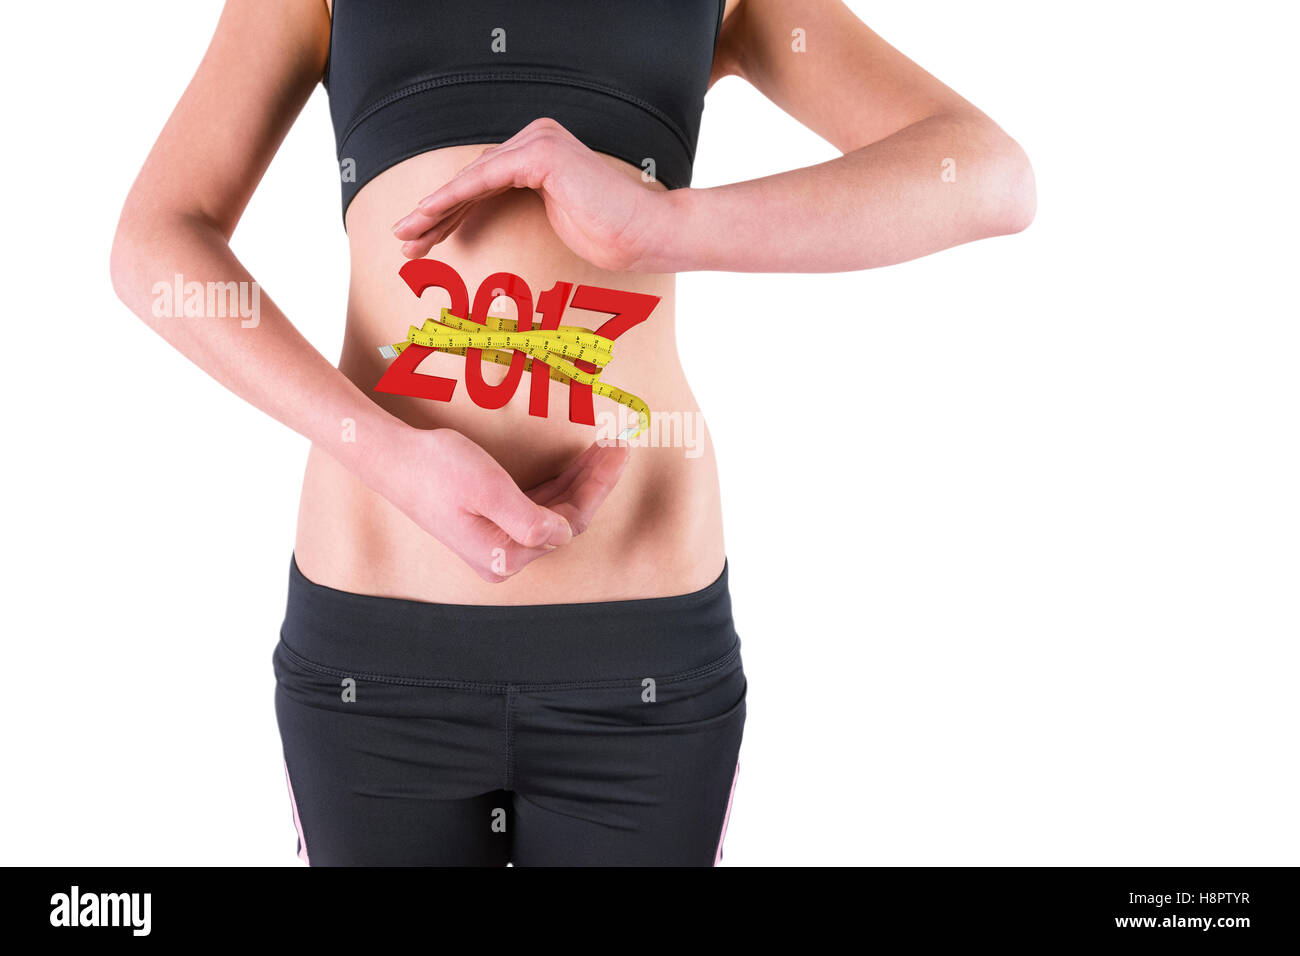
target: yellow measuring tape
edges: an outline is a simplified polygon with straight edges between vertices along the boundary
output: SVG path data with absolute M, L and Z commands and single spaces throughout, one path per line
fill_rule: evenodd
M 535 360 L 549 365 L 549 378 L 562 382 L 572 381 L 591 386 L 593 392 L 636 411 L 639 425 L 624 430 L 620 438 L 636 437 L 650 425 L 650 408 L 637 396 L 600 381 L 601 371 L 612 359 L 613 341 L 582 327 L 561 325 L 555 330 L 518 331 L 518 322 L 490 314 L 482 325 L 456 316 L 444 307 L 438 320 L 426 319 L 422 328 L 409 327 L 406 341 L 379 347 L 380 354 L 387 359 L 396 358 L 410 343 L 464 356 L 469 348 L 481 349 L 484 359 L 503 365 L 512 365 L 514 351 L 524 352 L 531 357 L 526 360 L 525 372 L 532 371 Z M 589 373 L 571 364 L 578 359 L 598 366 L 597 372 Z

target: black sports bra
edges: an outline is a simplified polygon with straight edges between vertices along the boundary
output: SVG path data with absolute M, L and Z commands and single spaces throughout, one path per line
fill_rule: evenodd
M 726 0 L 334 0 L 329 56 L 324 75 L 341 171 L 344 215 L 357 192 L 379 173 L 403 160 L 441 146 L 503 142 L 539 116 L 552 117 L 593 150 L 619 157 L 651 173 L 669 189 L 689 186 L 702 109 Z

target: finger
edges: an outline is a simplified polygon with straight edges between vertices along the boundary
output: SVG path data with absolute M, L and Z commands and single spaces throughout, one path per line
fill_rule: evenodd
M 499 479 L 480 489 L 471 503 L 476 513 L 495 524 L 512 539 L 527 548 L 565 545 L 572 537 L 572 530 L 564 518 L 533 501 L 502 471 Z
M 520 143 L 520 133 L 503 143 L 488 147 L 472 160 L 456 171 L 446 182 L 450 182 L 472 171 L 502 153 L 518 147 Z M 417 209 L 431 205 L 434 198 L 442 187 L 419 200 L 416 205 Z
M 613 444 L 599 439 L 586 449 L 559 475 L 528 490 L 527 495 L 539 504 L 550 507 L 553 503 L 564 499 L 578 482 L 584 481 L 593 469 L 599 466 L 603 459 L 612 457 L 621 460 L 625 459 L 627 443 Z M 619 451 L 620 444 L 624 451 Z
M 547 138 L 555 138 L 562 134 L 568 135 L 568 139 L 576 141 L 561 125 L 548 118 L 540 118 L 529 123 L 513 136 L 501 143 L 487 147 L 477 156 L 454 174 L 453 180 L 471 171 L 504 153 L 530 145 Z M 438 190 L 421 199 L 417 206 L 424 207 L 433 204 Z
M 550 547 L 528 548 L 511 539 L 498 525 L 484 517 L 465 513 L 465 523 L 461 528 L 455 546 L 456 553 L 484 580 L 490 583 L 501 583 L 516 574 L 532 561 L 556 549 Z
M 402 252 L 408 258 L 418 258 L 424 255 L 434 246 L 446 240 L 468 217 L 478 203 L 477 201 L 463 204 L 448 217 L 444 218 L 436 227 L 432 228 L 416 239 L 404 242 L 402 246 Z
M 474 201 L 468 201 L 451 208 L 439 219 L 422 212 L 417 208 L 393 226 L 393 233 L 396 238 L 408 240 L 417 239 L 432 231 L 436 230 L 451 218 L 472 207 Z
M 459 203 L 444 211 L 440 218 L 425 213 L 418 207 L 392 227 L 395 237 L 403 239 L 416 239 L 428 232 L 437 229 L 451 218 L 466 210 L 472 209 L 476 203 L 509 190 L 503 188 L 482 196 Z
M 576 478 L 585 471 L 598 447 L 594 443 L 579 455 L 558 475 L 533 487 L 526 492 L 531 499 L 540 505 L 547 506 L 570 488 Z
M 552 506 L 554 511 L 566 520 L 574 530 L 575 537 L 583 532 L 590 523 L 590 516 L 584 516 L 576 505 L 566 501 L 557 503 Z
M 454 174 L 437 190 L 421 199 L 417 204 L 417 208 L 426 208 L 435 204 L 439 193 L 447 184 L 475 171 L 487 163 L 495 160 L 505 154 L 529 145 L 537 138 L 537 134 L 522 132 L 503 143 L 486 149 Z
M 477 170 L 486 163 L 497 159 L 504 154 L 526 147 L 539 145 L 545 141 L 558 139 L 562 135 L 573 141 L 571 134 L 556 122 L 548 118 L 540 118 L 530 123 L 505 142 L 486 148 L 473 160 L 460 169 L 444 186 L 421 199 L 413 211 L 393 226 L 394 233 L 401 227 L 402 232 L 399 238 L 411 239 L 426 231 L 438 212 L 444 216 L 449 213 L 450 207 L 466 200 L 448 201 L 444 192 L 448 185 Z M 514 188 L 514 183 L 501 189 Z
M 544 151 L 536 148 L 537 143 L 531 143 L 524 146 L 503 151 L 485 159 L 477 160 L 419 204 L 419 213 L 436 221 L 442 219 L 450 209 L 461 203 L 483 197 L 492 192 L 509 188 L 539 188 L 544 174 L 542 163 Z M 411 224 L 403 220 L 404 227 Z
M 540 175 L 534 184 L 524 175 L 524 181 L 510 178 L 507 169 L 499 165 L 508 154 L 532 146 L 526 156 L 515 157 L 515 166 L 525 165 L 540 156 L 539 146 L 551 135 L 549 128 L 535 122 L 505 143 L 489 148 L 459 171 L 440 189 L 422 199 L 412 211 L 393 226 L 394 236 L 404 240 L 417 240 L 459 209 L 515 188 L 540 187 Z M 459 183 L 463 188 L 465 177 L 479 174 L 483 166 L 490 162 L 498 163 L 497 173 L 506 179 L 495 186 L 483 185 L 481 190 L 465 196 L 462 191 L 449 191 L 449 187 Z M 445 240 L 445 235 L 430 244 Z
M 549 509 L 563 516 L 571 526 L 574 536 L 583 533 L 589 526 L 597 511 L 604 502 L 620 478 L 630 458 L 629 447 L 625 444 L 620 446 L 607 446 L 594 456 L 584 474 L 577 478 L 568 490 L 556 500 L 548 505 Z

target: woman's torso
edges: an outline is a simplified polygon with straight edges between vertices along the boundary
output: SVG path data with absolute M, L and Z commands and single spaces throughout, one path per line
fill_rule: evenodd
M 680 363 L 675 342 L 675 283 L 672 275 L 622 274 L 599 270 L 570 252 L 550 228 L 540 196 L 520 189 L 485 201 L 458 230 L 425 256 L 449 264 L 465 282 L 472 300 L 480 282 L 500 271 L 520 276 L 536 298 L 559 281 L 661 296 L 650 318 L 619 336 L 603 379 L 645 399 L 656 420 L 645 442 L 635 440 L 627 468 L 583 535 L 501 584 L 487 584 L 450 551 L 316 446 L 310 452 L 301 501 L 295 552 L 302 573 L 317 583 L 352 592 L 450 603 L 523 604 L 613 600 L 687 593 L 709 585 L 722 570 L 724 557 L 718 485 L 712 445 Z M 529 375 L 504 407 L 492 410 L 477 407 L 467 396 L 464 357 L 434 352 L 418 369 L 457 381 L 450 403 L 373 391 L 389 364 L 378 347 L 404 340 L 409 326 L 418 326 L 451 302 L 443 290 L 430 289 L 418 300 L 398 273 L 405 262 L 391 225 L 481 152 L 483 146 L 452 146 L 424 153 L 388 169 L 365 185 L 346 210 L 352 270 L 345 337 L 339 367 L 366 395 L 403 421 L 420 428 L 453 427 L 484 447 L 525 490 L 556 474 L 597 437 L 597 428 L 570 422 L 568 385 L 551 381 L 548 418 L 529 415 Z M 563 322 L 595 328 L 609 316 L 569 308 Z M 482 376 L 490 386 L 506 378 L 507 368 L 484 361 Z M 614 157 L 604 157 L 612 167 L 641 183 L 641 170 Z M 598 396 L 594 408 L 600 425 L 619 407 Z M 435 473 L 429 477 L 429 494 L 444 494 Z M 502 298 L 497 311 L 514 319 L 514 307 Z
M 391 225 L 493 143 L 503 140 L 542 110 L 559 119 L 620 173 L 647 190 L 665 187 L 643 180 L 640 157 L 657 157 L 659 179 L 679 186 L 688 182 L 704 92 L 708 87 L 722 21 L 735 0 L 674 0 L 674 5 L 646 7 L 638 0 L 585 0 L 519 5 L 506 0 L 469 4 L 428 0 L 334 0 L 326 77 L 340 158 L 353 157 L 360 174 L 343 184 L 351 267 L 346 333 L 339 367 L 368 397 L 413 427 L 456 429 L 486 449 L 525 490 L 557 474 L 597 438 L 598 430 L 619 407 L 603 396 L 593 400 L 597 427 L 569 421 L 569 385 L 551 380 L 547 418 L 528 414 L 532 376 L 526 374 L 504 407 L 482 409 L 467 396 L 466 357 L 434 352 L 418 368 L 457 382 L 449 403 L 374 391 L 390 362 L 378 352 L 452 303 L 446 292 L 432 287 L 418 300 L 399 273 L 405 261 Z M 650 317 L 619 335 L 601 380 L 643 398 L 652 411 L 652 425 L 584 534 L 500 584 L 490 584 L 317 446 L 312 448 L 304 481 L 295 554 L 307 578 L 341 590 L 446 603 L 523 604 L 613 600 L 689 593 L 716 580 L 724 561 L 717 474 L 711 443 L 676 353 L 674 276 L 603 272 L 570 252 L 551 229 L 540 196 L 518 190 L 483 201 L 452 235 L 425 255 L 455 269 L 473 302 L 480 283 L 499 272 L 522 278 L 534 301 L 559 281 L 660 297 Z M 610 315 L 568 307 L 561 322 L 597 329 Z M 483 361 L 481 376 L 490 387 L 505 380 L 507 368 Z M 493 311 L 517 319 L 515 306 L 503 298 Z M 429 495 L 446 493 L 436 474 L 429 475 Z

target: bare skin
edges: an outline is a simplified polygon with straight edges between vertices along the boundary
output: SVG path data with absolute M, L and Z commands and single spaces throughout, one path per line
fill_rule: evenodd
M 464 395 L 465 358 L 432 355 L 420 369 L 460 381 L 450 404 L 373 392 L 387 363 L 376 351 L 449 303 L 434 289 L 417 301 L 396 273 L 409 258 L 430 257 L 451 264 L 473 292 L 482 279 L 501 270 L 522 276 L 536 296 L 561 280 L 662 296 L 651 318 L 618 338 L 605 379 L 644 397 L 658 413 L 698 411 L 676 356 L 674 272 L 691 270 L 820 271 L 870 268 L 921 256 L 964 242 L 1022 230 L 1034 216 L 1033 177 L 1022 150 L 987 117 L 874 35 L 839 3 L 729 0 L 712 78 L 737 73 L 845 153 L 829 163 L 714 189 L 666 191 L 620 160 L 593 153 L 553 122 L 541 119 L 504 144 L 437 149 L 390 168 L 362 188 L 346 215 L 352 267 L 345 346 L 337 368 L 304 340 L 263 291 L 260 325 L 248 330 L 232 319 L 185 323 L 151 316 L 152 283 L 178 272 L 195 281 L 252 281 L 228 244 L 243 209 L 285 133 L 322 74 L 329 38 L 329 12 L 322 0 L 229 0 L 209 52 L 156 144 L 125 205 L 113 251 L 112 276 L 120 298 L 178 349 L 227 387 L 312 441 L 294 553 L 308 578 L 347 591 L 452 603 L 512 604 L 611 600 L 685 593 L 707 585 L 721 571 L 724 555 L 717 477 L 707 432 L 695 458 L 678 448 L 593 447 L 594 429 L 567 421 L 567 389 L 552 382 L 549 418 L 529 417 L 527 379 L 503 409 L 481 410 Z M 244 151 L 204 149 L 213 129 L 240 129 Z M 570 312 L 564 321 L 594 327 L 605 315 Z M 791 51 L 794 28 L 806 31 L 809 53 Z M 957 182 L 942 181 L 940 163 L 956 160 Z M 486 382 L 499 382 L 506 369 L 485 364 Z M 354 441 L 345 441 L 344 420 L 355 422 Z
M 697 456 L 688 457 L 684 448 L 596 449 L 617 481 L 578 538 L 501 585 L 485 582 L 432 535 L 412 532 L 407 518 L 318 447 L 313 451 L 304 489 L 295 554 L 305 574 L 321 582 L 348 581 L 347 590 L 457 603 L 546 603 L 559 593 L 573 600 L 606 600 L 693 591 L 716 578 L 724 562 L 718 483 L 709 436 L 703 434 Z M 520 275 L 536 297 L 559 281 L 663 296 L 649 319 L 617 338 L 604 379 L 644 397 L 657 413 L 694 413 L 699 410 L 677 360 L 673 276 L 609 271 L 575 256 L 550 228 L 540 197 L 526 190 L 513 190 L 480 203 L 456 233 L 428 256 L 455 267 L 473 294 L 481 280 L 502 270 Z M 377 382 L 389 363 L 376 347 L 404 339 L 407 330 L 450 303 L 446 292 L 431 289 L 418 301 L 397 274 L 406 260 L 392 234 L 392 222 L 431 185 L 445 181 L 483 152 L 483 147 L 452 147 L 413 158 L 366 185 L 349 207 L 346 221 L 352 258 L 348 325 L 340 367 L 360 387 Z M 422 429 L 449 428 L 472 438 L 523 488 L 530 488 L 558 473 L 593 444 L 596 429 L 568 421 L 568 387 L 551 382 L 548 418 L 528 415 L 530 377 L 526 375 L 505 408 L 482 410 L 466 397 L 464 357 L 436 353 L 425 360 L 419 371 L 457 380 L 451 403 L 372 392 L 370 397 L 401 421 Z M 664 191 L 641 183 L 640 171 L 620 161 L 587 152 L 605 173 L 635 192 Z M 595 328 L 609 315 L 569 309 L 565 322 Z M 492 385 L 505 378 L 506 368 L 485 363 L 482 376 Z M 424 483 L 429 495 L 443 496 L 450 489 L 434 478 Z M 597 399 L 596 413 L 613 413 L 614 404 Z M 513 318 L 513 305 L 498 311 Z

